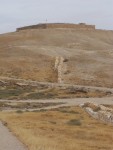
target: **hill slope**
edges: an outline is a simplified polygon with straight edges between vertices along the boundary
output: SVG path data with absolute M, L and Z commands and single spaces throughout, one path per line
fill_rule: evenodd
M 103 30 L 86 31 L 70 29 L 31 29 L 33 30 L 28 30 L 0 35 L 0 76 L 19 78 L 25 79 L 29 79 L 46 82 L 57 82 L 58 75 L 56 70 L 54 69 L 56 57 L 60 57 L 64 58 L 63 63 L 61 69 L 62 73 L 62 82 L 65 83 L 77 84 L 88 85 L 100 86 L 113 87 L 113 31 L 101 31 Z

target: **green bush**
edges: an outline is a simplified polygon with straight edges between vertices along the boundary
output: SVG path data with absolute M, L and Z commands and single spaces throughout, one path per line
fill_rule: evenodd
M 27 97 L 29 99 L 48 99 L 56 97 L 55 96 L 54 92 L 53 94 L 51 93 L 30 93 L 32 94 L 28 94 Z
M 82 124 L 80 120 L 76 119 L 71 119 L 73 120 L 68 121 L 68 125 L 72 125 L 79 126 Z
M 1 89 L 0 92 L 0 99 L 7 98 L 9 98 L 13 96 L 18 96 L 23 93 L 23 91 L 19 89 Z
M 20 114 L 24 112 L 21 110 L 18 110 L 15 112 Z

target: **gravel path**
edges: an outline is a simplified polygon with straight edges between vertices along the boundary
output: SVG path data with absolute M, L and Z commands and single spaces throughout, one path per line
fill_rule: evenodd
M 27 102 L 32 103 L 32 102 L 39 103 L 63 103 L 58 105 L 54 106 L 50 106 L 52 105 L 40 108 L 27 109 L 23 109 L 24 111 L 27 110 L 31 111 L 45 109 L 47 110 L 61 107 L 70 106 L 75 106 L 88 102 L 90 102 L 98 104 L 102 104 L 113 105 L 113 97 L 104 97 L 102 98 L 82 98 L 66 99 L 51 99 L 47 100 L 49 99 L 41 100 L 0 100 L 0 102 L 9 102 L 13 103 L 17 102 L 16 103 L 20 102 L 23 103 Z M 16 111 L 18 109 L 13 110 L 15 109 L 10 110 L 12 109 L 8 110 L 7 109 L 2 111 L 10 111 L 8 112 L 12 111 Z
M 1 121 L 0 123 L 0 150 L 27 150 L 21 142 L 17 140 L 17 138 L 3 125 Z
M 54 106 L 49 106 L 41 108 L 35 109 L 29 109 L 29 111 L 37 110 L 46 109 L 47 110 L 61 107 L 70 106 L 75 106 L 88 102 L 90 102 L 98 104 L 102 104 L 113 105 L 113 97 L 107 97 L 103 98 L 82 98 L 68 99 L 63 99 L 49 100 L 37 100 L 37 102 L 46 103 L 46 102 L 49 103 L 49 102 L 52 103 L 50 102 L 55 103 L 61 103 L 59 102 L 63 103 L 65 104 L 61 104 Z M 32 100 L 28 100 L 28 102 L 32 102 Z M 34 102 L 36 102 L 35 99 Z M 22 100 L 21 102 L 23 102 Z

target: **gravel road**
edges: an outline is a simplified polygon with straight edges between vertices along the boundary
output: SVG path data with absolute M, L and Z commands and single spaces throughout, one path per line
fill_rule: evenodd
M 0 150 L 27 150 L 27 148 L 25 148 L 25 146 L 11 133 L 2 123 L 1 121 L 0 124 Z

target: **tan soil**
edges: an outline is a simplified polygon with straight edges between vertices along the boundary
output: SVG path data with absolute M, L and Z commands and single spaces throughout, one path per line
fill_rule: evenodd
M 54 68 L 55 62 L 55 58 L 58 56 L 68 59 L 68 61 L 63 63 L 66 68 L 63 71 L 63 83 L 70 83 L 74 84 L 96 86 L 109 87 L 113 87 L 113 31 L 96 30 L 92 31 L 79 31 L 71 29 L 41 29 L 39 30 L 28 30 L 24 31 L 5 34 L 0 36 L 0 76 L 14 77 L 18 78 L 29 79 L 46 82 L 57 82 L 57 74 Z

